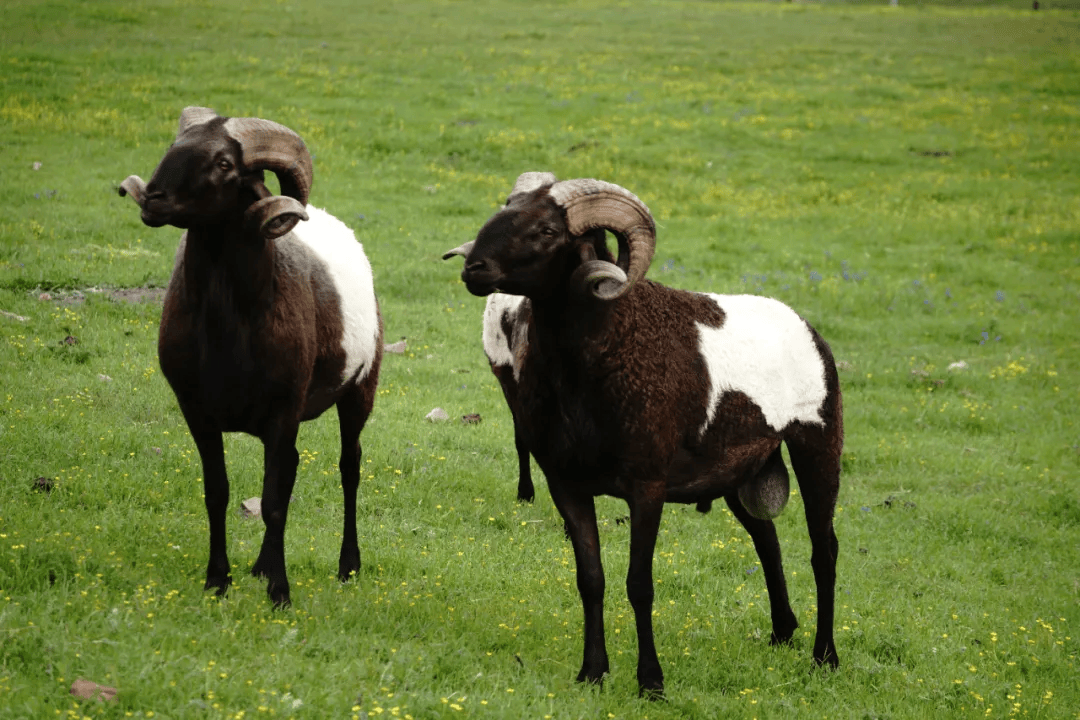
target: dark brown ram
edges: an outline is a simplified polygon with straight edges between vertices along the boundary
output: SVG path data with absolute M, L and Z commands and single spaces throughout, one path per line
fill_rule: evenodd
M 773 643 L 790 642 L 798 623 L 789 603 L 773 519 L 788 501 L 788 476 L 780 446 L 786 444 L 805 506 L 817 592 L 818 626 L 812 655 L 818 664 L 838 665 L 833 635 L 835 572 L 838 545 L 833 526 L 843 440 L 841 392 L 828 344 L 790 308 L 772 299 L 749 296 L 724 296 L 675 290 L 644 279 L 655 249 L 655 226 L 648 208 L 626 189 L 594 179 L 547 183 L 513 195 L 465 248 L 462 278 L 471 294 L 485 296 L 498 291 L 529 298 L 526 338 L 513 357 L 520 425 L 526 445 L 542 469 L 573 544 L 584 611 L 584 656 L 578 680 L 600 682 L 609 669 L 603 626 L 604 577 L 593 497 L 603 494 L 625 499 L 630 507 L 631 537 L 627 592 L 635 614 L 639 649 L 637 676 L 642 694 L 662 694 L 663 676 L 654 643 L 652 561 L 664 502 L 707 504 L 721 496 L 751 536 L 763 568 L 771 605 Z M 613 233 L 620 247 L 616 263 L 606 248 L 605 231 Z
M 130 194 L 140 207 L 143 223 L 154 228 L 168 224 L 184 229 L 164 302 L 158 345 L 160 366 L 175 394 L 200 455 L 210 531 L 210 548 L 205 587 L 223 594 L 232 581 L 226 547 L 226 509 L 230 495 L 222 444 L 222 432 L 245 432 L 261 439 L 264 449 L 262 508 L 266 534 L 251 573 L 268 579 L 268 595 L 277 606 L 291 600 L 284 558 L 284 530 L 299 459 L 295 445 L 299 425 L 336 405 L 340 424 L 344 527 L 337 575 L 344 581 L 361 566 L 355 517 L 361 451 L 358 438 L 372 409 L 382 352 L 382 326 L 369 262 L 350 229 L 329 214 L 307 204 L 312 178 L 312 161 L 303 140 L 289 128 L 263 119 L 219 117 L 210 109 L 193 107 L 183 110 L 178 135 L 147 183 L 132 175 L 121 184 L 120 195 Z M 266 169 L 278 175 L 282 195 L 272 195 L 263 182 Z

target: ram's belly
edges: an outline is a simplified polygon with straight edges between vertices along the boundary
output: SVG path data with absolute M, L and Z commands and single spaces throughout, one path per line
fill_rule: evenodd
M 734 491 L 756 474 L 781 441 L 777 436 L 765 436 L 734 443 L 721 447 L 714 445 L 703 447 L 699 446 L 692 450 L 685 448 L 676 453 L 667 473 L 667 501 L 681 503 L 695 503 L 724 496 Z

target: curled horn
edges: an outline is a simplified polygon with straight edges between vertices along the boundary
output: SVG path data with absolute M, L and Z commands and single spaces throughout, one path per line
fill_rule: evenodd
M 619 246 L 618 273 L 609 269 L 609 274 L 601 276 L 596 266 L 582 273 L 589 282 L 592 292 L 597 298 L 608 301 L 619 298 L 644 276 L 651 262 L 655 248 L 655 224 L 646 205 L 632 193 L 617 185 L 593 179 L 579 179 L 556 183 L 549 191 L 552 198 L 565 212 L 569 231 L 576 236 L 598 228 L 610 230 L 617 236 Z M 594 261 L 603 265 L 612 266 L 602 261 Z M 620 281 L 619 274 L 624 274 L 625 279 Z
M 278 176 L 282 194 L 296 199 L 302 205 L 307 205 L 313 177 L 312 160 L 304 142 L 297 133 L 286 127 L 274 122 L 257 118 L 230 118 L 225 123 L 225 130 L 241 145 L 244 165 L 249 170 L 270 170 Z
M 275 196 L 271 195 L 254 202 L 245 212 L 244 220 L 246 231 L 261 236 L 267 239 L 273 239 L 283 236 L 292 230 L 299 221 L 305 221 L 309 219 L 305 206 L 295 199 L 287 196 Z
M 121 197 L 128 195 L 138 204 L 140 208 L 145 204 L 146 184 L 138 175 L 130 175 L 119 185 L 118 192 Z
M 303 204 L 291 197 L 283 195 L 273 196 L 261 178 L 250 180 L 250 186 L 259 199 L 245 210 L 244 225 L 247 232 L 268 239 L 275 239 L 289 233 L 301 220 L 307 221 L 309 217 Z
M 595 297 L 604 300 L 612 300 L 620 296 L 629 287 L 627 274 L 617 265 L 606 261 L 594 259 L 583 262 L 574 273 L 572 280 L 572 285 L 588 288 Z

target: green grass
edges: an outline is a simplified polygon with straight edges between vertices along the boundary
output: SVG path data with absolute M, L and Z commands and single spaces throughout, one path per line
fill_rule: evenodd
M 881 3 L 533 2 L 31 2 L 6 1 L 0 30 L 0 303 L 0 453 L 0 717 L 629 717 L 1077 717 L 1080 622 L 1080 436 L 1076 412 L 1080 373 L 1080 16 L 1074 1 L 966 3 Z M 799 629 L 793 647 L 770 648 L 764 584 L 747 537 L 728 512 L 669 507 L 658 542 L 656 634 L 667 679 L 666 703 L 637 700 L 632 614 L 623 589 L 629 537 L 622 503 L 600 500 L 612 673 L 602 690 L 573 683 L 581 658 L 581 615 L 570 550 L 542 482 L 534 506 L 517 506 L 510 418 L 479 347 L 481 300 L 468 294 L 440 253 L 472 237 L 525 169 L 613 180 L 640 195 L 659 220 L 658 250 L 649 276 L 680 288 L 775 295 L 821 330 L 843 366 L 847 437 L 837 529 L 840 544 L 836 674 L 809 672 L 816 605 L 800 499 L 778 520 Z M 187 104 L 279 120 L 304 135 L 316 158 L 312 200 L 353 226 L 373 263 L 389 341 L 408 337 L 409 353 L 386 357 L 376 409 L 363 436 L 365 470 L 359 505 L 363 570 L 349 585 L 335 581 L 341 515 L 334 413 L 302 427 L 302 462 L 286 538 L 293 608 L 272 612 L 262 582 L 250 578 L 263 525 L 230 512 L 229 545 L 236 583 L 224 601 L 203 594 L 207 539 L 198 457 L 155 358 L 159 304 L 117 302 L 115 289 L 164 285 L 180 231 L 146 228 L 115 186 L 131 172 L 149 177 Z M 261 450 L 251 437 L 227 439 L 234 508 L 261 486 Z M 78 676 L 120 688 L 116 703 L 77 702 L 67 691 Z M 479 411 L 481 425 L 427 424 L 423 416 L 437 404 L 454 416 Z M 31 489 L 36 477 L 52 479 L 51 494 Z

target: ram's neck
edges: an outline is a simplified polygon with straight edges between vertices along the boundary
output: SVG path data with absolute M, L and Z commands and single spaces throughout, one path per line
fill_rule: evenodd
M 624 330 L 624 318 L 618 311 L 624 303 L 622 299 L 610 303 L 579 294 L 575 297 L 563 295 L 532 302 L 533 322 L 533 332 L 530 338 L 530 351 L 535 343 L 536 351 L 575 360 L 575 364 L 593 364 L 619 346 Z
M 275 262 L 274 242 L 244 234 L 238 222 L 192 227 L 187 231 L 183 256 L 184 287 L 189 300 L 205 306 L 225 308 L 246 315 L 254 315 L 267 310 L 271 303 L 274 293 L 273 279 Z

